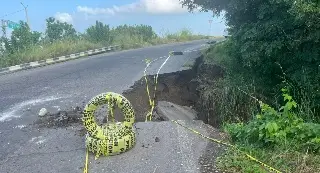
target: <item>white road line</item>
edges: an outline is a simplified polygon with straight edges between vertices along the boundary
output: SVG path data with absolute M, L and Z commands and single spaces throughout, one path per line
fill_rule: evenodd
M 87 52 L 89 56 L 90 55 L 93 54 L 93 51 L 91 50 Z
M 45 142 L 47 140 L 43 138 L 45 137 L 41 136 L 37 136 L 39 137 L 32 137 L 30 141 L 29 139 L 29 142 L 33 142 L 38 145 L 39 145 Z
M 21 69 L 21 66 L 19 65 L 15 65 L 17 66 L 12 66 L 8 68 L 10 69 L 8 70 L 13 71 Z
M 75 54 L 71 54 L 70 56 L 71 60 L 72 58 L 76 58 L 76 55 Z
M 40 65 L 38 61 L 34 61 L 36 62 L 30 62 L 30 66 L 32 67 L 39 66 Z
M 50 64 L 48 63 L 53 63 L 55 61 L 51 58 L 49 59 L 48 60 L 47 58 L 46 63 Z
M 21 129 L 26 127 L 26 125 L 18 125 L 12 128 L 17 128 Z
M 30 105 L 35 105 L 37 104 L 46 102 L 61 99 L 61 98 L 52 96 L 51 97 L 41 98 L 40 99 L 28 100 L 15 105 L 7 110 L 5 111 L 0 113 L 0 122 L 9 121 L 13 119 L 13 118 L 17 118 L 21 117 L 21 114 L 17 113 L 17 112 L 26 107 Z

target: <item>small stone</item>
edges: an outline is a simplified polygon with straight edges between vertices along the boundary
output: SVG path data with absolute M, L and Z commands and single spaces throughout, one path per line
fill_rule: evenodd
M 77 105 L 74 109 L 74 111 L 81 111 L 81 108 L 78 106 Z
M 61 111 L 58 113 L 60 116 L 61 117 L 66 117 L 67 116 L 67 112 L 65 111 Z
M 48 112 L 46 108 L 42 108 L 39 112 L 38 116 L 39 115 L 41 117 L 45 116 Z
M 157 136 L 155 139 L 155 142 L 160 142 L 160 140 Z

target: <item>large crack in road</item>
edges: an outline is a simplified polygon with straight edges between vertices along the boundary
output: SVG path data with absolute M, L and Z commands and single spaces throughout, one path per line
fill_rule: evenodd
M 155 100 L 156 106 L 159 101 L 165 101 L 173 103 L 178 105 L 190 107 L 195 107 L 198 97 L 196 89 L 198 84 L 194 79 L 196 74 L 193 68 L 188 70 L 186 70 L 170 73 L 160 74 L 158 77 L 158 82 Z M 49 128 L 66 127 L 71 126 L 74 124 L 81 124 L 82 110 L 84 105 L 73 107 L 73 110 L 69 110 L 67 111 L 63 110 L 53 113 L 49 113 L 42 117 L 39 117 L 34 123 L 37 127 L 42 128 Z M 130 102 L 135 110 L 136 116 L 136 122 L 144 122 L 146 115 L 150 110 L 149 99 L 146 90 L 146 82 L 144 76 L 141 79 L 135 82 L 133 86 L 123 92 L 122 95 L 126 97 Z M 108 106 L 104 105 L 98 109 L 96 115 L 99 115 L 96 117 L 98 124 L 107 123 L 107 113 Z M 150 90 L 150 94 L 153 98 L 154 90 L 154 80 L 155 75 L 148 75 L 147 77 L 149 82 L 148 83 Z M 123 116 L 117 108 L 114 113 L 115 119 L 118 121 L 123 121 Z M 162 117 L 158 114 L 157 109 L 152 113 L 154 113 L 153 120 L 158 121 L 164 120 L 164 117 Z
M 53 104 L 51 101 L 50 105 L 58 105 L 56 102 L 64 103 L 68 108 L 59 108 L 60 110 L 50 113 L 43 117 L 39 117 L 34 121 L 34 109 L 27 109 L 23 119 L 24 123 L 29 122 L 33 122 L 32 124 L 21 124 L 22 120 L 7 122 L 2 122 L 2 129 L 9 129 L 6 131 L 1 131 L 0 136 L 3 137 L 1 143 L 4 144 L 6 139 L 10 139 L 7 145 L 2 147 L 10 149 L 1 153 L 5 154 L 0 157 L 0 168 L 5 172 L 32 172 L 36 170 L 41 173 L 45 170 L 44 165 L 52 170 L 47 172 L 80 172 L 83 166 L 84 154 L 84 142 L 83 136 L 86 132 L 81 121 L 81 112 L 87 101 L 82 100 L 72 103 L 59 98 Z M 204 155 L 202 152 L 207 150 L 216 153 L 221 150 L 215 145 L 206 149 L 208 142 L 192 134 L 186 132 L 170 122 L 160 122 L 138 123 L 144 121 L 146 113 L 149 109 L 148 98 L 146 94 L 146 87 L 144 77 L 137 81 L 128 89 L 122 93 L 133 104 L 137 117 L 138 144 L 132 152 L 115 157 L 102 159 L 98 161 L 92 161 L 91 172 L 99 172 L 103 171 L 116 172 L 120 172 L 130 169 L 117 161 L 122 160 L 129 161 L 131 166 L 136 167 L 139 172 L 149 172 L 157 165 L 159 166 L 158 171 L 167 172 L 185 172 L 189 169 L 195 170 L 203 170 L 203 164 L 208 165 L 206 161 L 210 155 Z M 194 59 L 187 60 L 177 57 L 172 60 L 184 65 L 179 71 L 173 70 L 177 65 L 173 63 L 168 65 L 159 76 L 158 88 L 156 94 L 156 103 L 159 101 L 168 101 L 172 103 L 190 108 L 194 108 L 198 98 L 197 92 L 198 82 L 196 79 L 196 72 L 194 68 L 189 69 Z M 202 123 L 191 121 L 184 122 L 194 128 L 198 128 L 203 133 L 209 135 L 216 132 L 211 132 L 210 128 Z M 97 113 L 97 119 L 100 124 L 105 122 L 106 112 L 107 107 L 101 107 Z M 162 121 L 166 119 L 158 113 L 156 108 L 153 121 Z M 153 89 L 153 75 L 148 75 L 150 89 Z M 118 121 L 122 121 L 122 115 L 115 111 L 115 116 Z M 8 132 L 13 123 L 17 129 L 14 133 Z M 167 162 L 166 159 L 173 159 L 177 162 Z M 163 165 L 171 165 L 169 169 L 164 168 Z M 43 165 L 37 165 L 41 159 Z M 192 164 L 192 167 L 187 167 L 186 164 Z M 160 62 L 156 62 L 155 66 L 159 66 Z M 34 107 L 39 110 L 42 107 Z M 156 143 L 155 139 L 161 140 Z M 172 151 L 167 151 L 170 147 Z M 17 135 L 22 138 L 16 138 Z M 118 164 L 120 168 L 116 167 Z

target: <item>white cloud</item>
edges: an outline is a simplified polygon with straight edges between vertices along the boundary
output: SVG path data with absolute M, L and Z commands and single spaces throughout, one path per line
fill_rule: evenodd
M 118 13 L 125 13 L 144 12 L 154 14 L 170 14 L 183 13 L 187 12 L 187 8 L 182 8 L 182 6 L 179 2 L 179 0 L 140 0 L 140 1 L 133 3 L 120 6 L 115 6 L 108 8 L 93 8 L 85 6 L 78 6 L 77 8 L 78 12 L 81 12 L 90 15 L 114 15 Z
M 54 17 L 61 22 L 65 22 L 71 24 L 73 23 L 73 17 L 68 13 L 63 13 L 57 12 Z
M 140 1 L 144 4 L 146 12 L 156 14 L 162 14 L 179 13 L 183 13 L 188 12 L 186 8 L 182 8 L 182 6 L 179 1 L 180 0 L 142 0 Z
M 106 14 L 111 15 L 115 14 L 114 10 L 110 8 L 92 8 L 84 6 L 78 6 L 77 8 L 78 12 L 82 12 L 86 14 L 94 15 L 101 14 Z

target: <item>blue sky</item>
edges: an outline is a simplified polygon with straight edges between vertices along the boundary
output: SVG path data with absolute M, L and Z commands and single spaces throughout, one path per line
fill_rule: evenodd
M 225 24 L 222 17 L 212 17 L 212 13 L 208 13 L 200 12 L 190 13 L 179 4 L 179 0 L 77 0 L 75 1 L 67 0 L 6 0 L 0 5 L 0 18 L 2 19 L 16 21 L 25 20 L 25 15 L 24 11 L 13 13 L 23 9 L 23 6 L 19 3 L 21 2 L 28 6 L 28 11 L 31 28 L 32 30 L 41 31 L 45 31 L 45 19 L 52 16 L 60 20 L 73 24 L 77 31 L 82 32 L 91 25 L 95 23 L 96 19 L 111 26 L 115 26 L 123 24 L 144 24 L 151 25 L 159 35 L 167 31 L 174 32 L 183 28 L 190 28 L 194 33 L 209 34 L 209 20 L 213 20 L 212 24 L 211 35 L 222 35 L 225 28 Z

